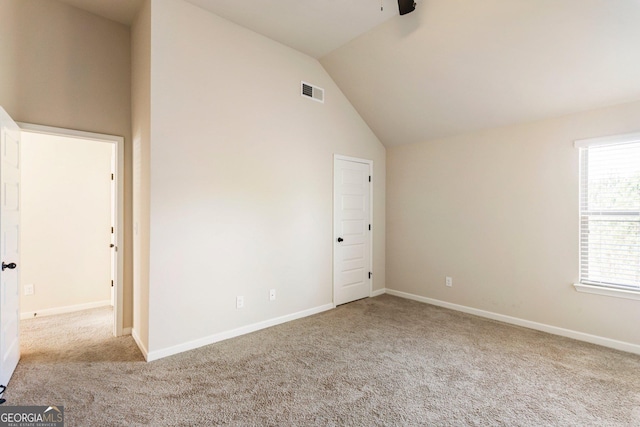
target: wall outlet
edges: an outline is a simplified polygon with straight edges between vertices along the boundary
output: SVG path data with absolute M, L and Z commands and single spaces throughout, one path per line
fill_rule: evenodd
M 236 301 L 236 308 L 239 309 L 243 308 L 244 306 L 244 300 L 243 296 L 237 296 Z
M 276 298 L 276 291 L 275 289 L 271 289 L 269 293 L 269 299 L 270 301 L 274 301 Z
M 34 284 L 28 284 L 24 285 L 24 295 L 27 296 L 34 295 Z
M 448 275 L 445 280 L 445 285 L 448 287 L 452 287 L 452 277 L 448 277 Z

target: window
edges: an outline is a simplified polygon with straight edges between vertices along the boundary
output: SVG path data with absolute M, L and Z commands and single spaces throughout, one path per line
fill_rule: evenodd
M 580 224 L 580 284 L 591 288 L 596 287 L 610 292 L 619 291 L 640 295 L 640 134 L 634 134 L 580 141 L 575 142 L 580 151 L 580 191 L 579 202 Z

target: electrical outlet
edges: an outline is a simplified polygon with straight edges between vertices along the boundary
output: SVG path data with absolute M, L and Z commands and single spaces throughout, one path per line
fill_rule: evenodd
M 275 289 L 271 289 L 269 293 L 269 299 L 270 301 L 274 301 L 276 298 L 276 291 Z
M 32 284 L 27 284 L 25 285 L 24 286 L 24 295 L 27 296 L 34 295 L 34 285 Z
M 239 309 L 243 308 L 244 306 L 244 300 L 243 296 L 237 296 L 236 301 L 236 308 Z
M 447 287 L 452 287 L 452 277 L 448 277 L 447 275 L 446 279 L 445 284 Z

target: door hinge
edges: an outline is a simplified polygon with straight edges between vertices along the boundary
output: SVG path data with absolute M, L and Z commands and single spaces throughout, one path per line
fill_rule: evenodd
M 114 231 L 114 227 L 111 227 L 111 232 L 113 235 Z
M 369 176 L 369 182 L 373 181 L 372 180 L 372 176 L 370 174 Z
M 369 231 L 371 231 L 371 224 L 369 224 Z
M 112 172 L 111 177 L 112 182 L 114 179 L 114 175 Z
M 368 275 L 368 276 L 370 280 L 372 276 L 372 272 L 369 272 Z
M 111 281 L 111 287 L 115 286 L 114 285 L 114 281 L 112 279 Z

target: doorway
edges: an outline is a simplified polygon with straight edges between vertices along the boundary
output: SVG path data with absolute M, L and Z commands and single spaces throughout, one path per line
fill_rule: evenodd
M 118 244 L 122 242 L 123 194 L 123 138 L 114 136 L 23 123 L 19 123 L 22 133 L 22 231 L 21 318 L 66 313 L 109 305 L 113 306 L 113 335 L 123 335 L 122 318 L 122 251 Z
M 372 259 L 372 203 L 373 199 L 372 184 L 373 161 L 336 155 L 334 159 L 334 305 L 343 304 L 370 296 L 373 282 Z

